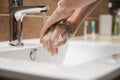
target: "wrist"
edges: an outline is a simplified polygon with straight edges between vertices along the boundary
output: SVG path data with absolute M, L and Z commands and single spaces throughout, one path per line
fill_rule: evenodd
M 73 34 L 74 32 L 74 24 L 71 23 L 63 20 L 64 21 L 60 21 L 59 24 L 61 24 L 65 26 L 64 29 L 67 30 L 68 33 Z
M 59 1 L 57 8 L 56 7 L 56 11 L 60 14 L 62 15 L 66 15 L 70 16 L 72 13 L 72 11 L 65 10 L 63 6 L 62 7 Z

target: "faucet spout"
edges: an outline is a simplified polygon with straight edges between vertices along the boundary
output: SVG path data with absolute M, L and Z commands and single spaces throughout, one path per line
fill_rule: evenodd
M 43 13 L 43 24 L 46 17 L 46 13 L 48 9 L 48 6 L 44 5 L 46 6 L 39 6 L 36 8 L 31 8 L 17 11 L 16 13 L 15 11 L 14 18 L 15 18 L 14 22 L 15 22 L 17 26 L 16 27 L 15 25 L 16 29 L 15 35 L 13 35 L 16 39 L 11 41 L 9 44 L 12 46 L 23 46 L 24 45 L 23 42 L 23 38 L 22 40 L 23 36 L 22 38 L 23 34 L 23 19 L 26 14 L 31 13 Z

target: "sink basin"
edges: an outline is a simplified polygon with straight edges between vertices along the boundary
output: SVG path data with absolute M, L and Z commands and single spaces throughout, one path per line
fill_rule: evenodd
M 45 50 L 41 44 L 39 44 L 39 39 L 32 39 L 28 40 L 25 40 L 25 45 L 22 47 L 16 47 L 10 46 L 9 47 L 8 42 L 1 42 L 0 45 L 0 70 L 5 70 L 24 73 L 29 74 L 40 76 L 53 77 L 51 78 L 60 79 L 81 79 L 90 80 L 99 79 L 105 77 L 105 79 L 109 79 L 104 76 L 111 73 L 117 69 L 117 71 L 119 67 L 120 69 L 120 65 L 110 65 L 106 63 L 108 62 L 101 62 L 100 58 L 101 59 L 102 59 L 106 57 L 111 56 L 114 54 L 119 54 L 120 52 L 120 43 L 102 42 L 81 41 L 77 40 L 72 40 L 68 41 L 65 45 L 59 48 L 59 52 L 57 55 L 53 56 L 52 56 Z M 105 68 L 109 68 L 105 70 L 104 70 Z M 115 77 L 115 75 L 111 75 L 114 77 Z M 4 74 L 5 75 L 9 73 Z M 90 72 L 87 71 L 89 70 Z M 1 72 L 0 75 L 2 74 Z M 11 76 L 14 77 L 16 76 Z M 87 74 L 87 78 L 86 76 Z
M 115 44 L 104 42 L 94 42 L 78 41 L 73 41 L 69 42 L 69 48 L 68 48 L 66 56 L 63 64 L 69 66 L 73 65 L 77 65 L 85 63 L 91 61 L 103 58 L 104 57 L 105 57 L 115 54 L 120 53 L 120 48 L 119 44 Z
M 25 44 L 25 47 L 26 47 L 26 48 L 18 47 L 16 49 L 12 50 L 0 51 L 0 57 L 4 58 L 17 60 L 28 61 L 42 62 L 49 63 L 62 64 L 64 61 L 64 59 L 66 55 L 68 46 L 67 47 L 67 43 L 66 45 L 61 47 L 59 50 L 59 51 L 58 55 L 53 56 L 48 52 L 40 45 L 38 47 L 38 45 L 31 47 L 33 46 L 29 44 Z M 28 47 L 27 47 L 26 46 L 30 46 Z M 13 48 L 15 48 L 14 46 Z
M 0 57 L 11 59 L 21 60 L 24 61 L 24 60 L 31 61 L 44 62 L 49 63 L 53 63 L 58 65 L 67 66 L 76 66 L 81 64 L 86 63 L 90 61 L 96 60 L 104 57 L 112 55 L 116 53 L 120 53 L 120 46 L 114 44 L 102 42 L 102 43 L 95 42 L 91 42 L 75 41 L 70 41 L 63 46 L 59 48 L 59 53 L 57 55 L 53 56 L 49 55 L 51 54 L 47 52 L 42 46 L 43 45 L 39 45 L 39 43 L 33 46 L 34 45 L 28 42 L 30 41 L 26 41 L 29 43 L 26 43 L 24 47 L 9 47 L 12 49 L 8 50 L 7 51 L 8 46 L 6 47 L 4 51 L 0 51 Z M 35 53 L 34 51 L 35 49 Z M 32 52 L 34 53 L 31 53 Z

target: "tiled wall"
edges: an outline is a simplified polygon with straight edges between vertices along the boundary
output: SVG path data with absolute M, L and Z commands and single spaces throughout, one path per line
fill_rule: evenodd
M 29 15 L 25 16 L 23 23 L 23 28 L 24 38 L 39 38 L 40 36 L 40 32 L 43 25 L 43 18 L 41 16 L 37 15 Z
M 26 15 L 23 22 L 23 30 L 24 38 L 39 38 L 40 34 L 40 31 L 43 25 L 42 15 L 40 14 L 29 14 L 31 15 Z M 12 33 L 10 32 L 12 27 L 10 27 L 11 21 L 13 19 L 9 18 L 12 16 L 8 16 L 0 15 L 0 41 L 10 40 L 9 39 L 9 32 Z M 49 15 L 53 12 L 57 5 L 57 2 L 60 0 L 23 0 L 23 6 L 34 6 L 43 4 L 47 4 L 50 5 L 51 9 L 47 12 L 47 15 Z M 91 20 L 92 18 L 98 21 L 98 18 L 99 14 L 106 13 L 107 13 L 107 8 L 108 0 L 103 0 L 103 2 L 98 6 L 96 10 L 94 10 L 92 14 L 91 13 L 90 18 L 87 18 Z M 8 6 L 10 0 L 0 0 L 0 7 L 2 6 L 6 7 L 7 10 Z M 81 26 L 77 34 L 83 34 L 83 27 Z M 8 12 L 5 11 L 0 12 L 0 14 L 4 14 L 2 13 L 9 15 L 12 15 L 10 14 L 9 14 L 9 10 L 6 11 Z M 90 32 L 90 27 L 87 29 L 89 29 L 88 32 Z M 2 5 L 1 2 L 4 4 L 6 5 Z M 1 11 L 1 7 L 0 10 Z M 98 32 L 98 29 L 97 30 Z
M 9 39 L 9 15 L 0 15 L 0 41 L 4 41 Z
M 0 14 L 9 14 L 9 0 L 0 0 Z
M 0 41 L 4 41 L 9 39 L 9 0 L 0 0 Z

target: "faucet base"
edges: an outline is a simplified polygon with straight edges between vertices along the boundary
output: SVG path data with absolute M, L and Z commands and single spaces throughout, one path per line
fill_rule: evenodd
M 24 46 L 24 43 L 19 43 L 19 41 L 18 40 L 14 40 L 10 42 L 9 45 L 14 46 Z

